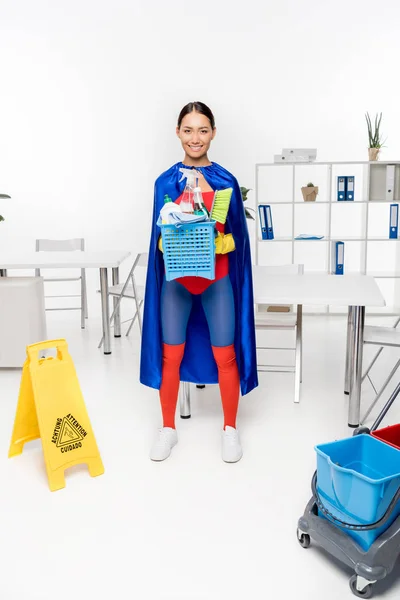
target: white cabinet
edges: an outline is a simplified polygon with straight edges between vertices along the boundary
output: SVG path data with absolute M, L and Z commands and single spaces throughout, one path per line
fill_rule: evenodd
M 255 169 L 256 218 L 255 227 L 255 264 L 272 265 L 303 263 L 305 272 L 331 272 L 332 240 L 344 241 L 344 273 L 360 273 L 374 276 L 385 298 L 387 306 L 379 312 L 376 308 L 368 314 L 397 314 L 400 306 L 400 239 L 389 239 L 390 203 L 400 203 L 400 161 L 359 162 L 272 163 L 257 163 Z M 262 240 L 258 208 L 259 204 L 269 204 L 271 208 L 274 234 L 274 240 Z M 338 182 L 340 177 L 354 177 L 354 200 L 338 201 Z M 310 182 L 319 187 L 319 192 L 315 201 L 304 201 L 301 188 Z M 322 236 L 320 240 L 295 239 L 302 234 Z M 307 312 L 332 312 L 328 306 L 314 310 L 309 306 Z M 347 311 L 336 309 L 334 313 Z
M 0 367 L 10 368 L 15 367 L 22 367 L 26 357 L 26 346 L 46 340 L 47 336 L 43 279 L 39 277 L 0 277 Z

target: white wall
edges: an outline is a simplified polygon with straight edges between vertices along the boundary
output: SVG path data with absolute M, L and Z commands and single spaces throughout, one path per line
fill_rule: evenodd
M 32 249 L 35 237 L 86 237 L 88 249 L 125 248 L 134 252 L 147 249 L 154 179 L 159 173 L 183 157 L 174 129 L 179 109 L 190 100 L 201 100 L 212 106 L 219 130 L 209 157 L 234 172 L 242 186 L 254 187 L 254 162 L 268 161 L 285 146 L 317 147 L 319 160 L 365 160 L 368 152 L 364 112 L 383 112 L 383 133 L 389 137 L 381 158 L 400 159 L 398 95 L 398 73 L 400 8 L 398 1 L 338 0 L 334 3 L 321 0 L 258 0 L 214 2 L 98 0 L 0 0 L 0 191 L 12 195 L 12 201 L 0 201 L 0 213 L 8 219 L 0 225 L 0 250 L 11 243 Z M 93 291 L 97 284 L 97 274 L 90 279 Z

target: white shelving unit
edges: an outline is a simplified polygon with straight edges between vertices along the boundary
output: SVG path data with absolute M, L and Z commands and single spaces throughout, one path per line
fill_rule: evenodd
M 381 311 L 367 314 L 398 314 L 396 307 L 400 306 L 400 239 L 389 239 L 389 226 L 390 204 L 394 202 L 400 203 L 400 161 L 369 161 L 336 162 L 288 163 L 258 163 L 255 167 L 256 220 L 255 225 L 255 264 L 275 265 L 293 263 L 303 263 L 306 272 L 315 271 L 330 273 L 332 240 L 339 240 L 345 242 L 344 274 L 354 272 L 375 276 L 388 306 Z M 259 204 L 270 204 L 275 238 L 262 241 L 258 209 Z M 337 177 L 346 175 L 355 177 L 354 201 L 337 201 Z M 304 201 L 300 189 L 310 181 L 320 188 L 316 201 Z M 386 187 L 387 165 L 394 165 L 395 175 L 392 198 L 388 199 Z M 324 236 L 321 240 L 299 240 L 295 238 L 301 233 Z M 321 312 L 309 306 L 305 312 Z M 328 305 L 322 312 L 333 314 Z

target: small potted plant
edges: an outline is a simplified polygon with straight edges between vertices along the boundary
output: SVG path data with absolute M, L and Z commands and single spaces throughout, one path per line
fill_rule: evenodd
M 369 161 L 377 161 L 379 157 L 380 150 L 386 140 L 382 141 L 381 137 L 380 128 L 382 117 L 382 113 L 380 113 L 379 119 L 377 113 L 375 117 L 374 126 L 372 126 L 371 118 L 367 112 L 365 116 L 367 121 L 369 144 L 368 152 L 369 156 Z
M 247 195 L 251 188 L 246 188 L 241 186 L 240 189 L 242 197 L 243 202 L 245 202 L 247 199 Z M 254 212 L 254 209 L 246 207 L 245 208 L 245 212 L 246 218 L 253 220 L 255 220 L 250 211 Z
M 11 197 L 5 194 L 0 194 L 0 199 L 8 199 Z M 0 222 L 4 221 L 5 220 L 3 216 L 0 213 Z
M 313 182 L 309 182 L 306 186 L 302 187 L 301 189 L 303 196 L 304 201 L 315 201 L 318 194 L 319 189 L 318 186 L 314 186 Z

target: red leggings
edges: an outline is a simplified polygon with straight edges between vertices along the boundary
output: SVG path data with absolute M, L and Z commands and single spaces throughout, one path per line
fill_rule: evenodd
M 218 375 L 222 404 L 224 415 L 224 427 L 229 426 L 236 428 L 236 421 L 239 399 L 240 381 L 235 352 L 234 345 L 220 347 L 212 346 L 213 353 L 218 369 Z M 171 345 L 163 343 L 163 350 L 162 375 L 162 383 L 160 389 L 160 399 L 163 418 L 163 427 L 175 428 L 175 416 L 180 380 L 180 366 L 184 355 L 185 343 L 177 345 Z

